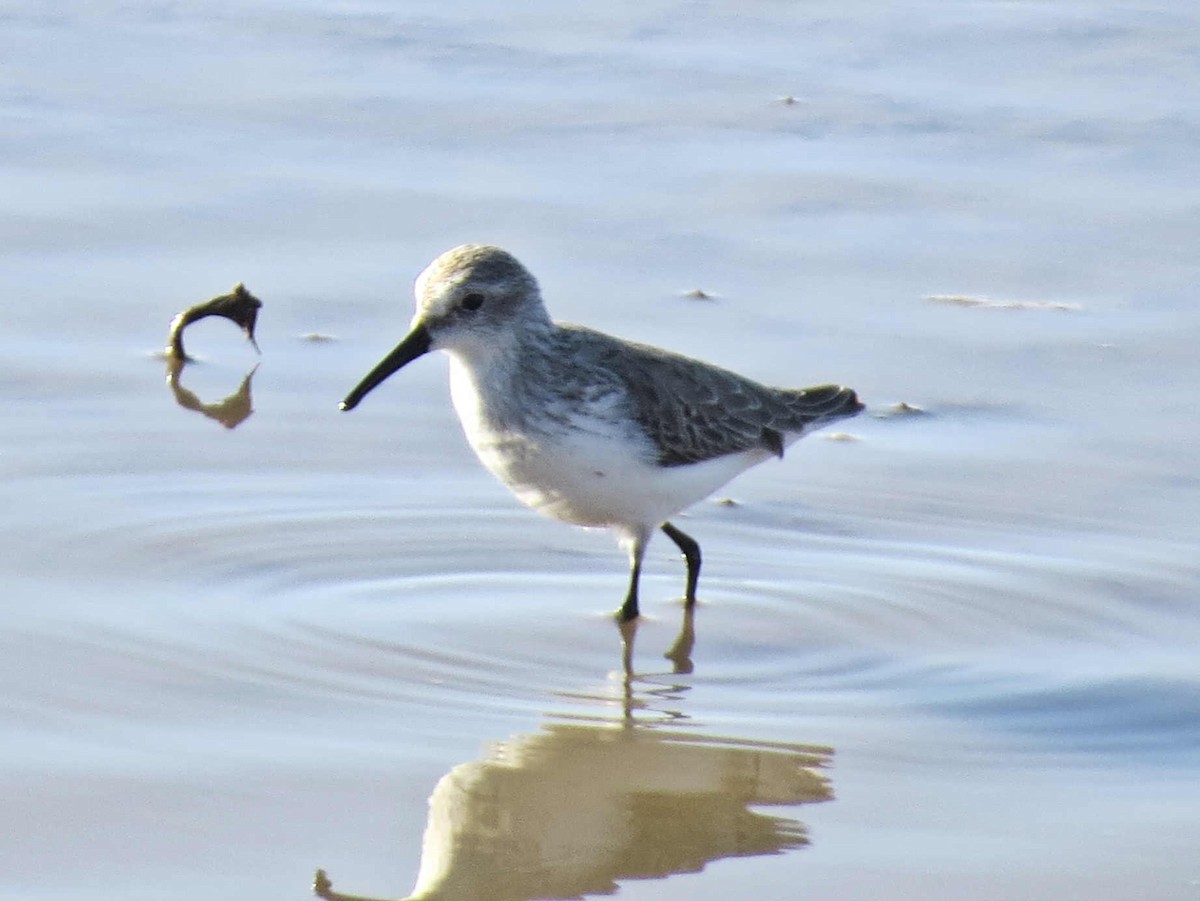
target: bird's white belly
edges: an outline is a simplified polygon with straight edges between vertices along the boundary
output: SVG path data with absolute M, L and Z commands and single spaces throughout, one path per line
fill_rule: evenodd
M 468 437 L 480 461 L 527 505 L 548 516 L 583 526 L 658 525 L 675 513 L 701 499 L 765 456 L 735 455 L 691 465 L 666 468 L 646 463 L 617 441 L 596 441 L 592 435 L 572 435 L 550 442 L 524 436 L 469 432 Z
M 452 365 L 452 397 L 467 438 L 481 462 L 525 504 L 547 516 L 582 526 L 656 526 L 677 512 L 709 495 L 742 471 L 771 455 L 766 450 L 730 455 L 695 464 L 664 468 L 648 460 L 646 447 L 626 432 L 593 419 L 571 426 L 534 431 L 529 429 L 497 428 L 492 417 L 484 415 L 480 399 L 469 380 Z

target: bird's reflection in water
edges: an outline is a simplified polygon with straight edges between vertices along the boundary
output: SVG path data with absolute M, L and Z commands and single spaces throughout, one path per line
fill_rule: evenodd
M 232 394 L 220 401 L 204 404 L 196 394 L 182 385 L 180 378 L 187 361 L 174 357 L 168 357 L 166 365 L 167 384 L 171 390 L 177 404 L 185 409 L 196 411 L 230 429 L 237 427 L 253 413 L 251 391 L 251 381 L 259 365 L 256 365 L 246 374 L 237 390 Z
M 602 691 L 559 695 L 591 710 L 552 714 L 540 731 L 495 743 L 484 759 L 456 766 L 439 781 L 431 797 L 418 877 L 410 899 L 518 901 L 577 898 L 615 893 L 618 881 L 657 878 L 698 871 L 718 859 L 780 853 L 809 843 L 805 827 L 794 819 L 757 812 L 750 807 L 802 804 L 832 799 L 829 781 L 822 773 L 834 752 L 828 747 L 714 737 L 683 729 L 689 719 L 683 708 L 689 686 L 672 683 L 670 676 L 635 675 L 629 666 L 635 629 L 623 630 L 625 672 Z M 328 901 L 368 901 L 363 897 L 337 892 L 324 872 L 318 871 L 313 890 Z
M 694 666 L 691 656 L 694 648 L 696 638 L 694 625 L 695 605 L 689 605 L 684 608 L 682 624 L 679 633 L 671 647 L 663 654 L 664 658 L 673 662 L 673 674 L 689 674 L 693 672 Z M 622 635 L 623 653 L 623 667 L 626 675 L 632 678 L 632 655 L 633 643 L 637 628 L 637 621 L 618 625 Z

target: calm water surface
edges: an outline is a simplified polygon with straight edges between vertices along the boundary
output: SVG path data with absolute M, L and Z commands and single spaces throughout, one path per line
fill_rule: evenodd
M 1200 610 L 1196 275 L 1199 17 L 1176 3 L 632 4 L 585 8 L 306 2 L 7 5 L 2 14 L 3 325 L 0 331 L 0 566 L 5 602 L 0 681 L 0 897 L 19 899 L 304 898 L 319 867 L 329 896 L 445 898 L 1200 898 Z M 687 619 L 677 599 L 684 572 L 667 541 L 653 545 L 643 582 L 646 619 L 626 641 L 607 616 L 623 594 L 626 563 L 607 535 L 562 527 L 525 511 L 473 461 L 451 413 L 443 359 L 421 360 L 345 416 L 335 403 L 404 332 L 412 277 L 438 252 L 468 239 L 505 244 L 538 275 L 556 316 L 686 351 L 780 385 L 845 381 L 871 405 L 836 441 L 814 436 L 686 514 L 706 553 L 700 608 Z M 229 322 L 202 321 L 187 332 L 196 361 L 173 373 L 158 355 L 171 315 L 240 281 L 263 299 L 257 357 Z

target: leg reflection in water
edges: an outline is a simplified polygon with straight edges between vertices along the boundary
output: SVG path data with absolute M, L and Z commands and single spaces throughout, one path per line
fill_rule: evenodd
M 673 674 L 691 674 L 694 670 L 694 664 L 691 656 L 694 648 L 696 638 L 694 621 L 695 617 L 695 599 L 689 602 L 685 602 L 680 630 L 673 644 L 664 652 L 663 657 L 673 663 Z M 640 621 L 641 620 L 618 621 L 617 626 L 621 637 L 623 670 L 627 677 L 633 677 L 633 648 Z

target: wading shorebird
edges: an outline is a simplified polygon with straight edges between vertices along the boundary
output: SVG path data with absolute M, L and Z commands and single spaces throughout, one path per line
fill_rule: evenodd
M 495 246 L 462 245 L 439 256 L 415 280 L 416 311 L 407 336 L 346 397 L 340 408 L 348 411 L 397 370 L 432 349 L 449 354 L 451 397 L 467 438 L 481 462 L 525 504 L 546 515 L 575 525 L 613 528 L 630 557 L 630 583 L 618 616 L 623 623 L 638 618 L 638 576 L 653 531 L 658 527 L 680 548 L 687 565 L 685 604 L 694 605 L 701 562 L 700 545 L 667 519 L 703 498 L 745 470 L 771 457 L 782 457 L 786 447 L 815 429 L 863 410 L 854 390 L 832 384 L 798 390 L 767 387 L 734 373 L 682 355 L 550 319 L 535 279 L 512 255 Z

